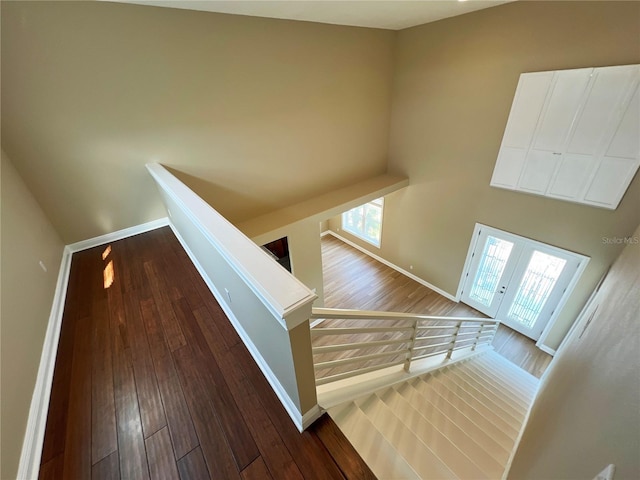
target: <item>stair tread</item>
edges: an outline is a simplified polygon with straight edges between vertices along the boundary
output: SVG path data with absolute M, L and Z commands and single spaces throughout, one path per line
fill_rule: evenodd
M 487 361 L 478 359 L 478 362 L 470 362 L 473 368 L 480 369 L 493 378 L 495 378 L 503 382 L 508 382 L 510 386 L 515 387 L 520 392 L 528 397 L 534 395 L 538 388 L 539 381 L 532 382 L 530 379 L 523 378 L 520 372 L 510 370 L 507 368 L 503 368 L 499 365 L 494 365 Z
M 492 408 L 485 399 L 484 401 L 471 393 L 458 383 L 447 377 L 441 372 L 435 372 L 429 376 L 429 381 L 419 377 L 422 381 L 440 389 L 444 388 L 450 391 L 454 396 L 470 405 L 482 415 L 486 416 L 489 420 L 495 423 L 497 427 L 504 431 L 512 438 L 515 438 L 521 422 L 502 412 Z
M 469 375 L 460 369 L 454 366 L 449 369 L 452 376 L 458 384 L 463 383 L 475 396 L 479 396 L 481 399 L 485 399 L 495 405 L 518 421 L 522 421 L 526 412 L 527 407 L 521 403 L 508 400 L 503 391 L 497 392 L 492 389 L 487 387 L 486 383 L 480 382 L 474 377 Z
M 519 379 L 522 383 L 535 389 L 540 380 L 529 373 L 494 351 L 490 351 L 478 357 L 478 362 L 485 362 L 497 367 L 504 371 L 509 371 L 518 374 Z
M 457 426 L 484 450 L 487 454 L 492 456 L 500 465 L 505 465 L 509 456 L 509 447 L 512 443 L 505 435 L 501 442 L 500 442 L 486 430 L 475 423 L 462 412 L 452 405 L 445 399 L 436 394 L 427 398 L 420 393 L 407 382 L 394 388 L 400 395 L 416 409 L 420 409 L 425 404 L 431 405 L 438 410 Z M 495 435 L 496 432 L 490 432 Z
M 502 475 L 504 468 L 499 462 L 483 449 L 466 433 L 447 417 L 434 407 L 428 408 L 424 406 L 419 410 L 412 405 L 398 392 L 394 389 L 390 389 L 377 395 L 388 406 L 398 419 L 402 422 L 422 440 L 425 444 L 430 445 L 438 443 L 432 441 L 432 438 L 441 436 L 446 440 L 442 442 L 451 454 L 454 449 L 462 456 L 462 461 L 468 461 L 490 478 L 496 478 Z M 435 449 L 434 452 L 449 465 L 461 460 L 448 459 Z
M 473 419 L 474 423 L 491 435 L 492 438 L 506 449 L 510 449 L 515 437 L 508 432 L 501 429 L 488 418 L 468 403 L 458 397 L 452 391 L 440 386 L 430 385 L 418 378 L 408 382 L 411 387 L 417 391 L 419 395 L 429 399 L 433 399 L 439 401 L 441 399 L 445 402 L 468 418 Z
M 350 402 L 347 408 L 343 408 L 338 412 L 334 409 L 330 409 L 329 413 L 342 431 L 374 473 L 379 479 L 417 480 L 421 478 L 401 456 L 397 454 L 395 447 L 381 434 L 366 416 L 354 403 Z
M 465 362 L 459 366 L 460 370 L 467 372 L 475 377 L 480 377 L 482 381 L 490 384 L 494 390 L 496 389 L 505 391 L 514 399 L 525 406 L 530 404 L 533 395 L 527 392 L 523 392 L 516 384 L 515 386 L 513 379 L 507 379 L 507 377 L 500 377 L 495 375 L 492 371 L 481 366 L 474 362 Z
M 482 473 L 477 469 L 473 471 L 473 476 L 462 477 L 453 472 L 454 467 L 458 472 L 466 470 L 466 465 L 448 465 L 431 450 L 438 447 L 434 445 L 426 446 L 423 441 L 401 422 L 397 418 L 378 396 L 374 394 L 361 404 L 360 408 L 387 440 L 394 445 L 399 454 L 407 461 L 421 478 L 455 479 L 460 478 L 483 478 Z

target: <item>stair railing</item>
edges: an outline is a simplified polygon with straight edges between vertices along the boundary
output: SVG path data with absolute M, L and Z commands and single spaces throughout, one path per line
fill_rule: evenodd
M 479 346 L 491 344 L 500 321 L 482 318 L 418 315 L 405 313 L 336 309 L 314 308 L 311 318 L 315 325 L 311 328 L 316 386 L 403 364 L 408 372 L 413 362 L 440 355 L 444 362 L 450 362 L 453 352 L 465 349 L 475 351 Z

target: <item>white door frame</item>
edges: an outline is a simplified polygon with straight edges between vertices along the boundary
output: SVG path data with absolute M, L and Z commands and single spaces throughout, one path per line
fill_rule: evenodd
M 545 341 L 556 322 L 559 315 L 566 303 L 591 258 L 580 254 L 567 250 L 509 232 L 504 231 L 484 224 L 476 223 L 473 232 L 456 294 L 456 301 L 460 301 L 464 284 L 472 262 L 472 255 L 476 248 L 481 229 L 483 230 L 493 231 L 497 235 L 506 233 L 524 241 L 542 245 L 553 250 L 557 250 L 561 252 L 569 252 L 579 258 L 579 265 L 573 277 L 559 301 L 553 313 L 536 344 L 536 346 L 547 353 L 554 355 L 556 350 L 545 345 Z

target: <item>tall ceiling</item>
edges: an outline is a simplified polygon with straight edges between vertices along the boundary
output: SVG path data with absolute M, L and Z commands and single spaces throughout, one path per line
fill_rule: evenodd
M 467 1 L 453 0 L 281 0 L 241 0 L 229 1 L 207 0 L 107 0 L 116 2 L 224 13 L 252 16 L 307 21 L 343 25 L 398 30 L 499 5 L 514 0 L 471 0 Z

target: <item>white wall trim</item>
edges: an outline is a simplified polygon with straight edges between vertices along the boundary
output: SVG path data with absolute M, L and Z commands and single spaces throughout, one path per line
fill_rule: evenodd
M 67 245 L 64 249 L 59 270 L 54 296 L 44 340 L 36 381 L 31 401 L 25 434 L 22 447 L 17 478 L 22 479 L 38 479 L 49 404 L 58 346 L 70 271 L 72 252 Z
M 406 276 L 452 301 L 458 302 L 458 299 L 449 293 L 435 286 L 430 283 L 406 270 L 373 253 L 366 249 L 331 230 L 327 233 L 333 236 L 380 262 Z
M 248 335 L 230 307 L 227 303 L 225 298 L 218 290 L 182 236 L 172 223 L 169 224 L 172 230 L 218 303 L 228 318 L 250 353 L 256 363 L 264 375 L 292 420 L 300 432 L 304 431 L 312 422 L 319 417 L 322 412 L 317 404 L 303 415 L 299 411 L 295 403 L 288 394 L 282 385 Z
M 536 344 L 537 347 L 544 352 L 552 356 L 555 356 L 556 352 L 557 351 L 548 346 L 543 344 L 538 341 Z
M 311 425 L 323 414 L 325 410 L 321 408 L 317 403 L 308 411 L 302 416 L 302 428 L 298 427 L 301 433 L 303 431 Z
M 461 276 L 456 294 L 456 297 L 459 301 L 461 297 L 464 285 L 466 281 L 466 276 L 470 268 L 472 259 L 477 243 L 480 231 L 483 225 L 478 223 L 476 223 L 471 237 L 470 244 L 465 260 L 463 267 Z
M 169 220 L 166 216 L 159 219 L 120 230 L 95 237 L 70 244 L 66 247 L 73 253 L 109 243 L 160 228 L 169 225 Z

